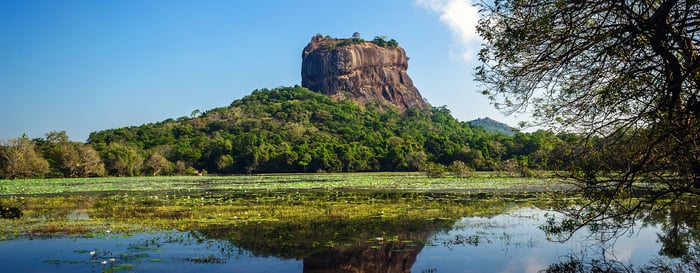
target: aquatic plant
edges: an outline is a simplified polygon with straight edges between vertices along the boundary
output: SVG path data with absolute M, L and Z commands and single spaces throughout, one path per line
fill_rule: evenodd
M 333 173 L 311 174 L 288 174 L 232 176 L 212 176 L 154 177 L 108 177 L 86 178 L 35 179 L 13 180 L 0 180 L 0 196 L 7 196 L 29 194 L 66 194 L 108 192 L 153 192 L 172 191 L 176 192 L 229 190 L 252 191 L 265 190 L 269 191 L 284 190 L 309 190 L 313 189 L 338 190 L 348 189 L 426 191 L 489 192 L 537 192 L 566 189 L 566 185 L 554 179 L 521 178 L 499 177 L 495 173 L 481 172 L 469 177 L 460 178 L 456 177 L 430 178 L 420 173 Z

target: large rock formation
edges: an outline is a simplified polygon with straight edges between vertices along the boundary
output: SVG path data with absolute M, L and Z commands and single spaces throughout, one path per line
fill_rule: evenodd
M 394 44 L 385 44 L 381 46 L 372 42 L 366 42 L 358 38 L 350 39 L 336 39 L 318 35 L 313 37 L 308 45 L 304 48 L 302 58 L 302 86 L 314 91 L 322 93 L 336 98 L 352 100 L 362 104 L 375 100 L 393 105 L 402 110 L 412 107 L 424 110 L 429 108 L 407 73 L 408 61 L 404 49 Z

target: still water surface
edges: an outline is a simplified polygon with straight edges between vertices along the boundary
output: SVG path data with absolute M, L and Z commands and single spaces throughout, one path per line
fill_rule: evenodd
M 481 202 L 468 196 L 463 198 L 445 198 L 441 195 L 427 195 L 325 194 L 323 202 L 318 201 L 316 195 L 303 195 L 294 197 L 269 194 L 248 199 L 237 195 L 236 201 L 211 194 L 206 199 L 189 196 L 155 202 L 153 197 L 146 198 L 148 203 L 121 196 L 103 196 L 34 200 L 28 197 L 21 204 L 22 218 L 0 220 L 3 229 L 20 229 L 19 236 L 7 236 L 0 243 L 0 264 L 5 272 L 350 272 L 541 272 L 556 264 L 565 263 L 572 258 L 615 263 L 633 267 L 659 260 L 674 262 L 659 253 L 663 246 L 659 239 L 664 230 L 661 225 L 642 221 L 612 241 L 584 229 L 565 242 L 554 242 L 540 227 L 546 223 L 547 217 L 558 214 L 517 198 L 490 197 L 479 211 L 470 208 Z M 60 226 L 78 222 L 94 227 L 78 233 L 70 233 Z M 120 229 L 125 222 L 144 228 L 138 230 Z M 50 202 L 65 209 L 38 209 Z M 363 207 L 364 212 L 344 213 L 357 205 Z M 61 227 L 43 227 L 41 221 L 50 222 Z M 164 221 L 163 211 L 174 220 Z M 212 216 L 195 215 L 200 210 Z M 22 230 L 22 224 L 35 226 Z M 202 204 L 184 202 L 193 199 Z M 250 214 L 255 214 L 244 221 L 240 220 Z M 136 207 L 119 207 L 130 203 Z

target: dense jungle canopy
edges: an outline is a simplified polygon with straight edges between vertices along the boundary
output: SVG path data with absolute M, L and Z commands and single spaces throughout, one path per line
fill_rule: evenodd
M 13 140 L 2 147 L 2 175 L 6 178 L 100 176 L 104 175 L 121 176 L 211 173 L 224 174 L 247 173 L 304 172 L 413 171 L 437 168 L 445 170 L 456 161 L 459 168 L 474 170 L 498 170 L 514 175 L 533 175 L 532 170 L 554 169 L 557 162 L 551 154 L 571 136 L 563 135 L 559 137 L 546 131 L 509 135 L 494 133 L 455 119 L 446 107 L 434 107 L 429 111 L 411 109 L 401 112 L 390 106 L 377 103 L 360 106 L 349 101 L 337 101 L 299 86 L 257 90 L 228 106 L 202 112 L 194 111 L 191 116 L 136 126 L 92 132 L 87 143 L 71 142 L 64 132 L 51 132 L 45 138 L 29 140 L 23 137 Z M 23 156 L 12 156 L 21 148 L 25 150 Z M 36 151 L 26 155 L 27 150 Z M 81 153 L 90 156 L 77 156 Z

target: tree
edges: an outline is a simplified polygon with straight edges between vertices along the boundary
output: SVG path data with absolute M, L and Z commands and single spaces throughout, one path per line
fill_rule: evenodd
M 232 168 L 234 165 L 235 161 L 232 155 L 227 154 L 225 155 L 221 155 L 217 161 L 216 162 L 217 167 L 218 171 L 223 173 L 232 172 Z
M 385 41 L 386 36 L 377 36 L 372 40 L 372 44 L 373 43 L 381 47 L 386 47 L 388 44 L 386 40 Z
M 361 36 L 359 32 L 355 32 L 352 34 L 352 38 L 358 39 L 362 37 Z
M 95 176 L 104 176 L 106 172 L 104 165 L 100 157 L 98 152 L 89 144 L 84 144 L 80 143 L 77 148 L 77 150 L 80 160 L 78 167 L 76 172 L 78 176 L 84 177 Z
M 468 165 L 461 161 L 457 160 L 450 164 L 449 168 L 453 175 L 459 178 L 469 177 L 473 175 L 473 169 L 471 169 Z
M 134 176 L 140 173 L 143 163 L 143 158 L 139 153 L 137 149 L 130 146 L 117 143 L 111 143 L 104 149 L 103 154 L 106 169 L 113 175 L 124 176 Z
M 25 136 L 24 137 L 9 140 L 7 145 L 0 146 L 0 176 L 13 179 L 20 178 L 41 178 L 50 172 L 49 165 L 47 161 L 37 153 L 34 143 Z
M 420 150 L 421 151 L 417 151 L 409 152 L 406 156 L 405 160 L 411 170 L 419 170 L 427 161 L 427 156 L 424 151 Z
M 425 172 L 428 177 L 433 178 L 441 178 L 445 176 L 445 172 L 447 171 L 447 167 L 441 164 L 432 162 L 427 162 L 422 168 Z
M 66 132 L 67 131 L 52 131 L 46 134 L 46 140 L 50 143 L 56 144 L 63 143 L 71 141 L 70 140 Z
M 483 93 L 489 96 L 497 107 L 507 112 L 531 112 L 537 124 L 548 125 L 561 131 L 581 133 L 583 140 L 568 153 L 569 169 L 568 176 L 577 180 L 581 188 L 593 201 L 584 207 L 598 213 L 586 214 L 583 224 L 609 217 L 605 212 L 618 197 L 631 198 L 642 192 L 652 194 L 646 201 L 651 202 L 665 196 L 676 197 L 686 193 L 700 193 L 700 59 L 698 52 L 700 33 L 700 5 L 695 1 L 668 0 L 664 1 L 571 1 L 549 0 L 538 1 L 506 0 L 480 5 L 482 18 L 477 28 L 486 43 L 478 55 L 482 64 L 476 70 L 476 78 L 488 88 Z M 631 213 L 640 208 L 643 202 L 628 202 L 625 212 Z
M 71 141 L 65 131 L 53 131 L 46 134 L 45 141 L 39 140 L 34 140 L 41 149 L 44 157 L 48 160 L 51 167 L 55 172 L 51 175 L 66 177 L 76 177 L 103 176 L 105 173 L 104 165 L 97 151 L 90 145 Z
M 163 156 L 157 153 L 152 153 L 147 159 L 144 163 L 144 169 L 148 171 L 152 176 L 157 176 L 163 173 L 169 173 L 171 169 L 171 163 Z

